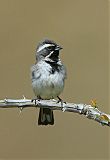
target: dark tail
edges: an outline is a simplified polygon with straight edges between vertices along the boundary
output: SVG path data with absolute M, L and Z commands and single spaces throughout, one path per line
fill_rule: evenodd
M 47 108 L 40 108 L 38 121 L 38 125 L 53 125 L 54 123 L 54 118 L 53 111 L 51 109 Z

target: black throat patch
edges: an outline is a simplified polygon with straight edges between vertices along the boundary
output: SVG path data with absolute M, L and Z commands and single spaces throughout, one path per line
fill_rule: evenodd
M 50 64 L 51 68 L 52 68 L 50 72 L 52 74 L 54 74 L 56 71 L 59 72 L 59 64 L 58 66 L 57 62 L 45 61 L 46 63 Z

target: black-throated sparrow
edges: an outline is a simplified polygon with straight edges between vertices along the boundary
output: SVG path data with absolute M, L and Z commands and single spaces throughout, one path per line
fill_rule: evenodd
M 64 86 L 64 82 L 66 77 L 66 71 L 64 66 L 59 58 L 59 52 L 62 48 L 61 46 L 57 45 L 54 41 L 46 39 L 40 43 L 39 44 L 37 47 L 36 52 L 36 59 L 37 63 L 36 64 L 32 66 L 31 70 L 32 74 L 32 85 L 35 95 L 38 99 L 52 99 L 58 97 L 63 90 Z M 38 125 L 49 125 L 47 124 L 53 125 L 54 123 L 54 119 L 53 112 L 51 109 L 47 108 L 40 108 L 38 123 Z

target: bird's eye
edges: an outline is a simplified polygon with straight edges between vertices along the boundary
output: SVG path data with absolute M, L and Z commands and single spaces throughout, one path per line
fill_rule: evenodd
M 51 51 L 53 51 L 55 48 L 55 46 L 48 46 L 47 48 Z
M 52 49 L 52 46 L 49 46 L 48 49 Z

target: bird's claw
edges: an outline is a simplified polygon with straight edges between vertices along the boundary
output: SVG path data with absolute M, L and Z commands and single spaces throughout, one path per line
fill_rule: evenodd
M 35 105 L 37 105 L 37 101 L 40 101 L 40 99 L 32 99 L 31 102 L 35 102 Z
M 64 107 L 63 108 L 63 103 L 67 104 L 66 103 L 66 102 L 61 99 L 61 98 L 57 96 L 58 100 L 57 103 L 61 103 L 62 111 Z
M 35 102 L 35 106 L 37 104 L 36 100 L 37 102 L 37 99 L 32 99 L 31 102 Z
M 40 95 L 39 97 L 38 95 L 37 98 L 31 100 L 31 102 L 34 102 L 35 100 L 35 105 L 37 105 L 37 101 L 40 101 L 41 99 Z

